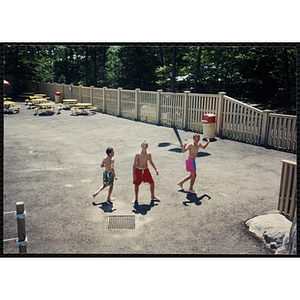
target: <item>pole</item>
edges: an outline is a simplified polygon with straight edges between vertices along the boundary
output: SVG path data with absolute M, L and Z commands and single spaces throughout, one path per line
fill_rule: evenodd
M 18 236 L 18 240 L 17 244 L 19 247 L 19 253 L 27 253 L 27 240 L 25 230 L 25 216 L 26 212 L 24 210 L 24 202 L 17 202 L 16 205 L 16 214 L 15 216 L 17 220 Z

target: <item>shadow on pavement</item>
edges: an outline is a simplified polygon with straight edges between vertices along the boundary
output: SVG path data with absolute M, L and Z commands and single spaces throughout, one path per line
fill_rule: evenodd
M 150 204 L 145 204 L 139 205 L 138 202 L 135 202 L 133 208 L 134 206 L 134 210 L 131 211 L 137 214 L 146 215 L 154 206 L 158 206 L 159 205 L 154 202 L 161 202 L 158 200 L 151 200 Z
M 171 143 L 165 142 L 161 143 L 160 144 L 159 142 L 158 147 L 166 147 L 171 145 Z
M 183 146 L 183 144 L 180 136 L 176 127 L 172 126 L 174 127 L 172 127 L 177 138 L 180 144 L 180 148 L 173 148 L 176 149 L 180 149 L 180 153 Z M 167 142 L 161 142 L 163 143 L 159 143 L 158 146 L 159 147 L 166 147 L 171 145 L 171 143 Z M 173 145 L 175 145 L 174 143 Z M 177 152 L 176 150 L 175 152 Z
M 173 129 L 176 136 L 181 146 L 182 149 L 183 145 L 183 144 L 180 136 L 176 127 L 174 125 Z
M 207 197 L 209 201 L 212 198 L 209 195 L 205 194 L 201 195 L 203 196 L 198 197 L 197 194 L 193 194 L 185 191 L 180 190 L 180 192 L 187 193 L 186 199 L 189 201 L 183 201 L 183 204 L 186 206 L 190 206 L 187 204 L 191 204 L 193 203 L 198 206 L 201 205 L 201 200 L 205 198 L 206 197 Z
M 101 205 L 98 207 L 103 210 L 106 213 L 110 213 L 116 210 L 117 209 L 113 209 L 113 203 L 111 202 L 104 201 L 106 202 L 96 203 L 95 202 L 91 203 L 95 206 L 97 205 Z

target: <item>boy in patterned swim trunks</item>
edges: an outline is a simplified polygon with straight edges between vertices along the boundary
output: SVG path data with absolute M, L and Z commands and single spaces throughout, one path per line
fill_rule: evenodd
M 200 135 L 198 134 L 194 134 L 193 137 L 193 143 L 188 144 L 188 143 L 187 139 L 184 140 L 184 144 L 182 149 L 182 153 L 185 153 L 188 149 L 189 151 L 189 155 L 186 160 L 186 170 L 191 173 L 181 181 L 178 184 L 183 191 L 183 183 L 189 180 L 190 180 L 190 187 L 188 192 L 194 194 L 198 193 L 194 191 L 193 188 L 197 174 L 196 173 L 196 162 L 195 160 L 197 156 L 197 154 L 200 148 L 204 149 L 208 146 L 209 142 L 209 138 L 207 137 L 206 136 L 207 143 L 203 146 L 200 142 Z
M 97 192 L 93 194 L 93 198 L 95 198 L 98 194 L 98 193 L 104 189 L 108 186 L 109 186 L 107 201 L 109 202 L 115 200 L 114 198 L 111 198 L 111 194 L 113 189 L 114 181 L 114 179 L 118 180 L 117 179 L 114 169 L 114 161 L 115 161 L 113 157 L 114 156 L 114 152 L 113 148 L 110 147 L 106 149 L 107 157 L 104 158 L 102 162 L 101 167 L 105 167 L 105 171 L 103 173 L 103 185 Z
M 147 152 L 148 144 L 147 142 L 143 142 L 141 145 L 142 151 L 135 156 L 133 167 L 133 183 L 135 186 L 135 200 L 132 201 L 133 204 L 138 201 L 138 198 L 139 186 L 142 182 L 146 182 L 150 183 L 151 200 L 155 200 L 159 201 L 159 200 L 154 194 L 154 181 L 148 168 L 148 161 L 154 169 L 156 171 L 156 175 L 160 174 L 159 173 L 155 166 L 150 153 Z

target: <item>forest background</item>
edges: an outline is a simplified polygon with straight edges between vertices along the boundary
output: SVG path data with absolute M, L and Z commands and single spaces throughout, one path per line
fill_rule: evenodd
M 141 90 L 154 91 L 161 89 L 172 92 L 180 92 L 187 90 L 196 93 L 217 93 L 224 90 L 228 96 L 239 100 L 261 104 L 266 108 L 276 109 L 281 108 L 290 114 L 295 113 L 296 101 L 296 47 L 288 46 L 195 46 L 143 45 L 139 46 L 125 45 L 69 45 L 36 45 L 12 44 L 4 46 L 4 75 L 14 79 L 14 91 L 17 95 L 27 90 L 27 83 L 36 81 L 43 82 L 71 84 L 87 86 L 130 89 L 140 88 Z

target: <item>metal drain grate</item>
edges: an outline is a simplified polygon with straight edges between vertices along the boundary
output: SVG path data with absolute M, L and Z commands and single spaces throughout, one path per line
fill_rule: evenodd
M 111 216 L 107 216 L 107 224 L 106 228 L 110 230 L 117 229 L 135 229 L 135 215 L 115 215 Z

